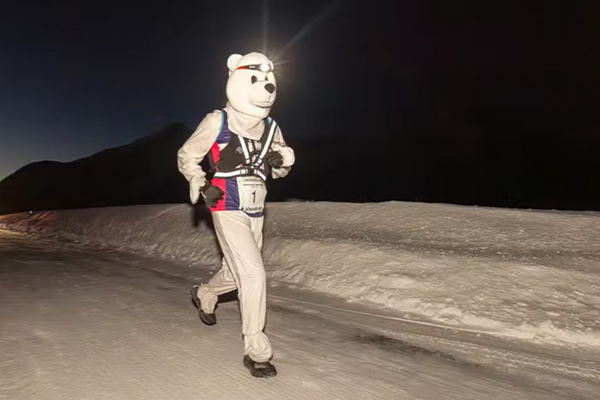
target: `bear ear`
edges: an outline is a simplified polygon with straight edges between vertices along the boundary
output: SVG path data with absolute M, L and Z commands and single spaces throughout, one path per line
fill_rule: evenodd
M 232 54 L 228 59 L 227 64 L 229 71 L 232 72 L 236 69 L 237 69 L 238 64 L 242 57 L 242 55 L 238 54 Z

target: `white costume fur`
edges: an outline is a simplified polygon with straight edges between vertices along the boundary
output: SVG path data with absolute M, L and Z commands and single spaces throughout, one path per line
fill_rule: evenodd
M 263 217 L 251 217 L 242 211 L 213 211 L 213 218 L 219 242 L 224 255 L 222 268 L 207 284 L 200 287 L 198 293 L 203 311 L 207 313 L 213 313 L 219 296 L 237 288 L 242 318 L 242 327 L 245 343 L 245 355 L 249 355 L 256 362 L 268 361 L 273 355 L 271 345 L 263 331 L 266 317 L 266 276 L 261 253 L 262 243 Z M 241 66 L 265 63 L 274 65 L 265 55 L 254 52 L 243 56 L 236 54 L 229 57 L 227 64 L 229 71 L 229 77 L 226 88 L 228 101 L 226 107 L 229 127 L 232 132 L 248 139 L 259 140 L 264 133 L 264 123 L 276 98 L 277 89 L 271 93 L 264 87 L 268 84 L 277 85 L 273 72 L 266 73 L 258 70 L 237 69 Z M 190 183 L 190 197 L 192 204 L 199 200 L 199 190 L 206 182 L 204 171 L 198 165 L 208 152 L 218 136 L 221 123 L 222 114 L 219 109 L 206 116 L 189 139 L 178 152 L 178 165 L 180 171 Z M 286 146 L 281 131 L 278 126 L 271 149 L 280 153 L 283 158 L 282 168 L 272 168 L 272 178 L 286 177 L 295 160 L 293 149 Z

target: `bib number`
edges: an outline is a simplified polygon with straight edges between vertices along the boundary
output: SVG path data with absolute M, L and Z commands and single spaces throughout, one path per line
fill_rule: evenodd
M 261 178 L 253 176 L 237 177 L 238 188 L 240 203 L 240 210 L 250 214 L 262 213 L 264 209 L 264 205 L 267 192 L 265 183 Z

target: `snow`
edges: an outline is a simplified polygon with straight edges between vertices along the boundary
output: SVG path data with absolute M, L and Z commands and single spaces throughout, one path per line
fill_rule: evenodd
M 192 268 L 165 260 L 47 240 L 29 235 L 0 232 L 0 399 L 13 400 L 62 399 L 113 400 L 205 399 L 216 400 L 278 399 L 301 400 L 428 399 L 451 400 L 507 400 L 596 399 L 600 389 L 600 367 L 598 352 L 582 352 L 561 348 L 559 352 L 534 345 L 520 347 L 477 335 L 383 318 L 374 314 L 371 308 L 282 287 L 271 288 L 267 329 L 274 348 L 278 377 L 265 381 L 252 378 L 242 365 L 243 344 L 237 301 L 221 302 L 218 309 L 218 325 L 210 327 L 201 324 L 189 297 L 190 285 L 207 277 L 207 265 L 197 264 Z
M 396 316 L 407 320 L 540 343 L 578 347 L 600 348 L 600 214 L 498 209 L 431 204 L 390 202 L 373 204 L 311 203 L 269 203 L 265 229 L 264 256 L 271 285 L 313 290 L 345 299 L 348 303 L 374 305 L 383 313 L 393 312 Z M 184 205 L 162 205 L 29 213 L 0 217 L 1 228 L 142 254 L 183 263 L 191 267 L 208 264 L 213 272 L 219 268 L 219 252 L 213 233 L 204 221 L 195 228 L 191 208 Z

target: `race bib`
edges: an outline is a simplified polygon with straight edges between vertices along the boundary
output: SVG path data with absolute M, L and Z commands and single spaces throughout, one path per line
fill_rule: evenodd
M 260 177 L 252 176 L 244 176 L 242 177 L 237 177 L 238 189 L 240 204 L 240 210 L 250 214 L 262 213 L 264 209 L 265 200 L 267 192 L 265 183 Z

